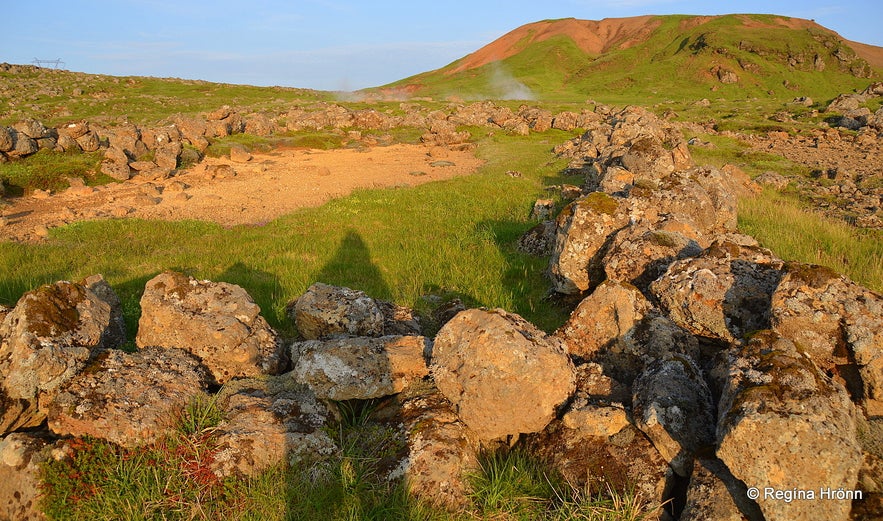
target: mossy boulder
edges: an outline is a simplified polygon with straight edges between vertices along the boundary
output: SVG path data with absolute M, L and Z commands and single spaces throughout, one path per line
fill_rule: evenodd
M 624 204 L 620 200 L 602 192 L 595 192 L 582 199 L 575 201 L 564 208 L 557 218 L 557 229 L 549 267 L 549 272 L 556 292 L 568 294 L 575 294 L 589 290 L 603 280 L 603 272 L 600 263 L 610 236 L 629 224 L 629 217 Z
M 726 360 L 726 379 L 719 407 L 719 418 L 717 426 L 718 456 L 736 477 L 750 487 L 783 491 L 814 491 L 816 499 L 824 488 L 855 490 L 862 461 L 862 452 L 856 436 L 856 410 L 844 388 L 819 371 L 811 359 L 792 342 L 770 331 L 755 334 L 744 348 L 731 350 Z M 845 520 L 849 518 L 851 501 L 823 500 L 786 502 L 761 493 L 757 501 L 766 519 L 808 519 Z
M 847 278 L 826 267 L 800 263 L 788 263 L 784 276 L 771 298 L 772 309 L 771 324 L 774 330 L 793 341 L 810 356 L 817 365 L 835 375 L 847 388 L 856 402 L 861 403 L 874 415 L 883 414 L 883 317 L 883 297 L 853 282 Z
M 85 368 L 90 359 L 103 350 L 119 346 L 125 338 L 117 299 L 111 288 L 99 277 L 85 284 L 63 281 L 43 286 L 22 296 L 13 310 L 8 313 L 0 326 L 0 382 L 4 405 L 0 426 L 0 432 L 7 432 L 15 428 L 39 423 L 45 416 L 43 405 L 64 384 Z M 98 294 L 90 289 L 90 283 L 103 295 Z

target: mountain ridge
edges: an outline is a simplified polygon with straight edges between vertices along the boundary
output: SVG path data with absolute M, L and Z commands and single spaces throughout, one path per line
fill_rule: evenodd
M 823 97 L 858 88 L 869 79 L 878 78 L 883 70 L 883 48 L 851 41 L 811 20 L 774 15 L 732 14 L 712 16 L 674 15 L 609 18 L 598 21 L 568 18 L 535 22 L 518 27 L 475 51 L 442 68 L 416 75 L 379 88 L 382 92 L 424 96 L 464 95 L 468 97 L 501 97 L 500 83 L 519 86 L 516 92 L 530 92 L 543 99 L 574 99 L 593 93 L 631 94 L 644 97 L 666 87 L 694 96 L 708 90 L 729 89 L 731 94 L 793 96 L 790 91 L 805 90 L 807 95 Z

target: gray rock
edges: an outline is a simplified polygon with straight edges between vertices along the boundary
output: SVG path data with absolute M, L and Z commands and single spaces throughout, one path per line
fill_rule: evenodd
M 28 136 L 11 128 L 10 127 L 9 132 L 12 138 L 13 146 L 10 150 L 5 151 L 6 154 L 11 157 L 24 157 L 35 153 L 40 149 L 36 141 Z
M 756 503 L 748 499 L 747 486 L 733 477 L 722 461 L 715 459 L 697 459 L 694 464 L 686 494 L 686 502 L 679 521 L 760 521 L 764 519 Z
M 288 373 L 280 376 L 269 376 L 236 380 L 226 385 L 216 398 L 216 405 L 224 414 L 224 419 L 215 430 L 216 451 L 210 468 L 220 477 L 234 476 L 253 476 L 281 463 L 311 465 L 339 450 L 324 428 L 331 414 L 328 408 L 306 387 L 295 382 Z
M 768 251 L 746 247 L 724 240 L 715 242 L 699 257 L 673 262 L 665 274 L 651 284 L 650 290 L 673 321 L 694 334 L 727 342 L 738 342 L 748 333 L 769 327 L 771 296 L 782 276 L 781 268 L 783 263 L 770 255 Z
M 164 169 L 173 170 L 177 168 L 179 159 L 181 155 L 183 148 L 179 140 L 163 144 L 157 146 L 155 152 L 155 162 L 159 167 Z
M 181 415 L 189 403 L 205 392 L 209 376 L 198 360 L 184 350 L 150 347 L 132 354 L 117 350 L 106 350 L 98 356 L 78 375 L 65 385 L 49 404 L 48 423 L 50 430 L 59 435 L 92 436 L 130 447 L 155 441 L 172 432 L 175 426 L 172 420 Z
M 428 375 L 424 354 L 427 349 L 428 339 L 417 336 L 385 336 L 377 338 L 348 338 L 299 342 L 293 345 L 291 357 L 295 362 L 291 375 L 297 382 L 305 384 L 320 398 L 339 401 L 355 399 L 367 399 L 383 397 L 401 392 L 404 388 Z
M 32 118 L 28 118 L 12 125 L 12 127 L 21 134 L 33 139 L 39 139 L 51 136 L 53 132 L 42 124 L 42 123 Z
M 384 319 L 383 335 L 421 336 L 422 332 L 421 318 L 413 309 L 398 305 L 392 302 L 380 300 L 374 300 L 379 308 Z
M 9 128 L 4 126 L 0 126 L 0 152 L 8 152 L 12 151 L 14 147 L 14 143 L 13 136 Z
M 856 437 L 855 409 L 844 389 L 819 371 L 809 358 L 800 352 L 792 342 L 768 331 L 756 334 L 744 348 L 731 351 L 726 362 L 728 373 L 720 403 L 717 429 L 718 455 L 736 478 L 761 491 L 770 488 L 781 491 L 814 491 L 817 499 L 825 488 L 854 490 L 862 463 L 862 452 Z M 766 519 L 804 519 L 845 520 L 849 518 L 851 501 L 825 500 L 787 502 L 762 493 L 757 501 Z
M 20 521 L 42 521 L 47 518 L 40 508 L 40 502 L 44 493 L 41 475 L 41 465 L 50 458 L 50 453 L 53 443 L 47 436 L 33 433 L 13 433 L 0 440 L 0 519 Z
M 698 366 L 690 359 L 684 356 L 677 356 L 666 360 L 660 360 L 650 364 L 634 382 L 632 406 L 636 426 L 643 431 L 677 474 L 688 478 L 693 467 L 693 457 L 697 452 L 715 444 L 715 412 L 711 393 Z
M 650 310 L 651 305 L 638 289 L 626 283 L 621 283 L 607 280 L 600 285 L 574 309 L 566 323 L 555 332 L 555 337 L 560 338 L 569 355 L 588 360 L 594 359 L 600 351 L 614 349 L 615 344 L 622 343 L 623 339 Z
M 93 293 L 110 306 L 110 317 L 101 344 L 107 348 L 117 348 L 123 346 L 127 341 L 127 337 L 125 323 L 123 316 L 121 301 L 116 293 L 102 275 L 96 274 L 84 279 L 79 283 L 93 292 Z
M 763 186 L 768 186 L 778 190 L 784 189 L 789 183 L 788 179 L 777 173 L 772 171 L 768 171 L 763 173 L 755 179 L 755 182 Z
M 480 444 L 478 439 L 458 417 L 456 409 L 435 387 L 425 384 L 411 387 L 403 393 L 400 416 L 407 452 L 390 478 L 402 477 L 410 494 L 420 500 L 449 510 L 456 511 L 468 506 L 470 489 L 468 477 L 479 469 L 478 454 Z
M 519 316 L 500 310 L 488 311 L 473 309 L 459 313 L 438 332 L 434 343 L 431 370 L 438 388 L 457 408 L 460 419 L 482 440 L 489 440 L 542 430 L 554 417 L 558 408 L 568 399 L 575 389 L 575 379 L 572 365 L 559 341 L 545 334 Z
M 595 192 L 566 206 L 557 218 L 557 231 L 549 266 L 549 271 L 555 292 L 569 294 L 576 294 L 590 289 L 602 280 L 600 261 L 603 257 L 609 236 L 629 224 L 629 218 L 621 201 L 602 192 Z
M 542 257 L 550 255 L 554 244 L 557 229 L 555 221 L 543 221 L 530 229 L 519 238 L 517 247 L 519 251 L 532 255 Z
M 799 345 L 817 365 L 835 375 L 845 384 L 856 402 L 861 402 L 873 416 L 883 414 L 883 320 L 883 297 L 857 284 L 828 268 L 800 263 L 788 263 L 785 269 L 786 273 L 772 295 L 772 326 L 775 331 Z
M 97 134 L 93 132 L 89 132 L 79 137 L 75 138 L 77 143 L 84 152 L 95 152 L 99 150 L 101 145 L 100 140 Z
M 627 151 L 621 158 L 622 165 L 636 177 L 658 180 L 663 179 L 675 171 L 675 167 L 671 153 L 664 148 L 662 141 L 655 137 L 645 136 L 632 141 Z
M 294 303 L 288 304 L 288 309 L 293 311 L 293 320 L 301 336 L 307 340 L 332 338 L 342 336 L 378 336 L 383 333 L 384 317 L 376 301 L 361 291 L 319 283 L 315 283 Z
M 0 395 L 3 399 L 3 410 L 0 416 L 0 432 L 8 432 L 20 428 L 39 424 L 45 416 L 43 405 L 62 386 L 82 370 L 90 359 L 100 350 L 116 347 L 112 306 L 84 285 L 62 281 L 27 293 L 21 297 L 13 310 L 7 314 L 0 328 Z
M 649 285 L 666 271 L 673 261 L 698 256 L 704 250 L 697 241 L 679 232 L 662 229 L 647 229 L 636 225 L 616 235 L 602 262 L 607 279 L 632 284 L 642 291 L 649 293 Z

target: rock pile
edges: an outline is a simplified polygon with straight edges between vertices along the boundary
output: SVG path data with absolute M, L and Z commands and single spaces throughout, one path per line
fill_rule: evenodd
M 403 127 L 426 128 L 421 140 L 428 145 L 467 145 L 471 133 L 457 128 L 462 125 L 479 126 L 525 135 L 531 132 L 544 132 L 552 128 L 568 130 L 585 127 L 598 116 L 590 110 L 582 113 L 564 112 L 556 115 L 544 110 L 523 106 L 516 112 L 489 102 L 452 105 L 448 111 L 428 111 L 420 104 L 401 103 L 402 115 L 370 109 L 352 109 L 333 103 L 320 102 L 306 106 L 295 106 L 283 113 L 248 113 L 226 106 L 198 115 L 173 115 L 162 125 L 155 127 L 142 127 L 129 123 L 105 126 L 80 120 L 49 128 L 34 119 L 25 119 L 9 127 L 0 126 L 0 161 L 23 158 L 45 149 L 61 152 L 104 152 L 101 172 L 117 180 L 127 180 L 136 175 L 144 179 L 161 179 L 170 177 L 186 157 L 203 153 L 213 140 L 242 132 L 262 136 L 292 131 L 315 130 L 332 130 L 343 134 L 346 129 L 360 136 L 361 130 L 386 130 Z M 239 149 L 234 148 L 230 153 L 243 158 Z
M 751 238 L 735 233 L 735 193 L 755 188 L 739 170 L 695 167 L 679 134 L 642 109 L 628 108 L 585 118 L 586 133 L 558 148 L 585 177 L 584 195 L 564 208 L 551 225 L 549 273 L 555 290 L 581 300 L 565 325 L 550 335 L 504 310 L 467 309 L 447 317 L 434 339 L 423 337 L 414 315 L 357 291 L 317 283 L 287 308 L 302 337 L 285 348 L 243 289 L 164 272 L 146 284 L 135 354 L 119 351 L 118 303 L 103 279 L 46 286 L 26 294 L 2 321 L 0 355 L 1 451 L 0 474 L 14 467 L 32 483 L 0 503 L 16 514 L 33 494 L 34 462 L 46 457 L 60 436 L 98 436 L 125 446 L 154 440 L 170 428 L 160 420 L 213 391 L 224 414 L 213 471 L 219 476 L 251 475 L 283 461 L 319 461 L 340 450 L 322 428 L 337 415 L 340 402 L 384 398 L 383 421 L 393 425 L 398 441 L 389 479 L 405 479 L 411 494 L 454 510 L 468 503 L 468 473 L 476 469 L 479 451 L 517 446 L 548 462 L 571 482 L 597 490 L 630 487 L 659 504 L 670 499 L 668 519 L 872 519 L 883 503 L 879 431 L 883 410 L 883 298 L 823 267 L 783 262 Z M 535 125 L 555 124 L 544 114 L 531 114 Z M 784 501 L 784 494 L 799 494 L 803 500 Z

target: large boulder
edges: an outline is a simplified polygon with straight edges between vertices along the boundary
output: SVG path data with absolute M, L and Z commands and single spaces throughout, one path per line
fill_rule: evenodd
M 428 351 L 428 339 L 420 336 L 385 336 L 377 338 L 349 338 L 326 340 L 312 340 L 293 344 L 291 357 L 294 362 L 292 377 L 297 381 L 306 385 L 321 398 L 341 401 L 345 400 L 378 398 L 399 393 L 406 387 L 428 375 L 424 354 Z
M 477 309 L 460 312 L 438 332 L 434 343 L 431 368 L 437 387 L 457 408 L 460 419 L 481 439 L 489 440 L 542 430 L 555 416 L 558 408 L 568 399 L 575 389 L 575 379 L 572 365 L 560 341 L 547 335 L 519 316 L 500 310 L 488 311 Z
M 815 364 L 790 341 L 769 331 L 756 334 L 744 348 L 730 352 L 726 362 L 727 376 L 720 402 L 717 430 L 718 448 L 717 455 L 737 478 L 760 491 L 757 501 L 766 519 L 796 519 L 847 520 L 852 502 L 821 498 L 824 490 L 855 490 L 863 454 L 856 438 L 856 411 L 844 388 L 819 371 Z M 768 489 L 783 492 L 803 491 L 814 494 L 814 500 L 785 501 L 767 493 Z
M 49 404 L 48 417 L 49 428 L 58 435 L 89 436 L 105 439 L 123 446 L 134 446 L 158 440 L 175 429 L 174 418 L 180 417 L 191 401 L 204 394 L 209 376 L 198 360 L 184 350 L 151 347 L 132 354 L 117 350 L 105 351 L 89 364 L 84 371 L 65 385 Z
M 147 282 L 141 301 L 141 314 L 136 342 L 139 348 L 154 346 L 185 349 L 195 355 L 210 371 L 215 383 L 222 384 L 234 378 L 267 374 L 277 374 L 287 365 L 284 349 L 275 332 L 260 314 L 260 309 L 243 288 L 229 283 L 201 281 L 176 272 L 164 272 Z
M 665 272 L 674 261 L 697 256 L 704 250 L 697 241 L 679 232 L 665 229 L 650 229 L 633 225 L 629 230 L 618 233 L 612 243 L 602 262 L 607 279 L 635 285 L 643 292 L 647 292 L 650 284 Z
M 345 336 L 379 336 L 383 334 L 384 326 L 384 316 L 380 307 L 376 301 L 361 291 L 343 287 L 339 287 L 317 282 L 309 287 L 304 295 L 288 305 L 289 312 L 301 336 L 306 340 L 323 339 Z
M 179 159 L 183 151 L 183 147 L 180 141 L 175 141 L 161 144 L 156 147 L 154 160 L 159 167 L 170 171 L 177 168 Z
M 728 240 L 714 242 L 701 256 L 674 262 L 662 276 L 651 284 L 650 289 L 670 318 L 679 325 L 697 335 L 714 339 L 727 343 L 738 342 L 748 333 L 769 327 L 771 296 L 782 276 L 781 268 L 783 263 L 765 250 L 753 247 L 744 247 Z
M 600 264 L 608 243 L 608 237 L 629 224 L 629 218 L 622 201 L 601 192 L 595 192 L 582 199 L 575 201 L 564 208 L 557 218 L 557 231 L 549 266 L 549 272 L 556 292 L 568 294 L 575 294 L 586 291 L 599 283 L 603 275 Z
M 10 157 L 24 157 L 35 153 L 40 149 L 36 141 L 28 136 L 10 127 L 8 130 L 12 140 L 12 148 L 3 152 Z
M 711 235 L 718 232 L 732 231 L 735 227 L 735 205 L 730 210 L 727 218 L 712 196 L 689 172 L 673 174 L 658 183 L 643 183 L 629 191 L 632 220 L 654 228 L 663 220 L 674 220 L 688 225 L 699 234 Z
M 864 402 L 869 411 L 877 415 L 883 414 L 883 297 L 824 267 L 798 263 L 788 263 L 784 276 L 772 296 L 772 328 L 781 335 L 794 341 L 822 368 L 836 375 L 847 387 L 856 402 Z
M 654 445 L 676 473 L 684 477 L 689 476 L 692 470 L 694 454 L 713 445 L 715 441 L 715 411 L 711 393 L 698 366 L 688 357 L 678 356 L 651 363 L 634 382 L 632 406 L 635 423 L 652 441 Z
M 622 343 L 624 338 L 643 318 L 651 308 L 650 304 L 637 288 L 628 284 L 608 280 L 600 285 L 574 309 L 566 323 L 555 332 L 555 336 L 561 339 L 565 346 L 569 355 L 588 360 L 593 359 L 600 350 L 613 348 L 613 344 Z
M 53 129 L 49 129 L 40 122 L 32 118 L 28 118 L 12 124 L 12 127 L 21 134 L 33 139 L 40 139 L 50 137 L 57 132 Z
M 391 477 L 403 477 L 409 493 L 422 501 L 451 510 L 459 510 L 468 505 L 470 488 L 468 477 L 479 468 L 478 455 L 480 444 L 478 439 L 458 417 L 456 409 L 437 389 L 427 384 L 410 387 L 403 393 L 399 415 L 407 449 L 404 457 Z
M 0 432 L 8 432 L 19 428 L 38 425 L 45 417 L 45 402 L 86 366 L 87 362 L 101 350 L 117 347 L 124 338 L 114 317 L 120 311 L 84 284 L 63 281 L 44 286 L 23 295 L 12 311 L 8 313 L 0 326 L 0 398 L 3 406 L 0 415 Z M 108 285 L 105 289 L 112 293 Z
M 331 414 L 327 406 L 306 387 L 295 382 L 288 373 L 280 376 L 269 376 L 236 380 L 225 385 L 216 398 L 216 406 L 223 412 L 224 418 L 214 431 L 216 451 L 211 466 L 214 473 L 220 477 L 234 476 L 254 476 L 269 468 L 280 464 L 301 463 L 308 465 L 336 452 L 338 448 L 324 428 Z
M 671 152 L 665 149 L 662 142 L 657 137 L 642 136 L 632 142 L 627 151 L 620 159 L 623 166 L 636 177 L 657 180 L 663 179 L 675 171 L 675 166 Z

